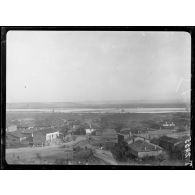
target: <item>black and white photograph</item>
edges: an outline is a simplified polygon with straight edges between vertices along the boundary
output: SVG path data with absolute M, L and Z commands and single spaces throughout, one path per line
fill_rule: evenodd
M 89 165 L 139 167 L 192 166 L 191 155 L 191 36 L 189 32 L 181 31 L 134 31 L 120 29 L 122 30 L 89 30 L 63 30 L 37 30 L 9 30 L 6 35 L 6 105 L 5 160 L 8 165 L 62 165 L 66 166 L 73 165 L 85 166 Z

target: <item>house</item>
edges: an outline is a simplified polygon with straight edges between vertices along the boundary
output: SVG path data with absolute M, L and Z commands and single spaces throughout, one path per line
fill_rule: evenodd
M 149 139 L 148 139 L 144 137 L 135 135 L 136 136 L 133 136 L 126 140 L 127 143 L 130 144 L 140 140 L 143 141 L 150 143 L 148 142 L 150 142 Z
M 172 157 L 173 157 L 179 160 L 185 160 L 185 153 L 186 155 L 185 146 L 185 142 L 183 141 L 181 142 L 175 146 L 175 147 L 172 152 Z
M 148 142 L 141 140 L 139 140 L 134 142 L 130 144 L 129 145 L 129 152 L 134 156 L 138 158 L 151 157 L 156 157 L 163 153 L 161 152 L 163 151 L 162 148 L 154 144 L 152 144 Z
M 118 143 L 123 143 L 125 140 L 125 138 L 123 134 L 117 133 L 118 139 Z
M 86 133 L 86 135 L 88 135 L 92 134 L 95 130 L 96 129 L 90 129 L 92 128 L 88 129 L 85 129 Z
M 116 131 L 113 129 L 105 129 L 103 130 L 99 130 L 95 131 L 95 135 L 93 135 L 89 138 L 92 140 L 93 140 L 93 145 L 100 146 L 100 145 L 105 147 L 106 148 L 110 148 L 114 146 L 116 142 L 117 144 L 118 142 L 118 137 Z
M 75 130 L 76 130 L 80 128 L 80 124 L 75 124 L 71 127 Z
M 32 136 L 27 134 L 28 135 L 26 135 L 19 131 L 15 131 L 13 132 L 12 132 L 5 134 L 9 136 L 10 135 L 17 137 L 19 141 L 20 142 L 25 141 L 23 140 L 27 139 L 27 137 Z
M 42 146 L 50 144 L 50 143 L 59 138 L 63 137 L 63 135 L 58 131 L 57 131 L 54 129 L 48 128 L 50 129 L 46 129 L 38 131 L 33 132 L 33 142 L 34 146 Z
M 144 132 L 144 133 L 148 132 L 149 128 L 145 127 L 141 127 L 143 126 L 140 127 L 126 128 L 121 129 L 120 132 L 121 133 L 129 133 L 130 135 L 130 136 L 138 134 L 136 135 L 141 134 Z
M 173 123 L 168 123 L 167 120 L 164 124 L 163 122 L 163 126 L 162 124 L 163 128 L 168 128 L 168 129 L 176 127 L 174 126 L 176 125 L 172 122 Z
M 64 139 L 64 135 L 58 131 L 54 132 L 46 134 L 46 144 L 49 145 L 53 144 L 54 145 L 58 145 L 63 143 L 64 142 L 63 137 Z
M 118 141 L 117 133 L 116 132 L 114 129 L 106 129 L 102 131 L 102 138 L 103 138 L 105 142 L 110 142 L 117 143 Z
M 117 142 L 118 144 L 118 137 L 116 131 L 113 129 L 106 129 L 102 131 L 102 135 L 99 137 L 101 137 L 102 145 L 103 146 L 106 148 L 112 148 Z
M 182 142 L 178 139 L 166 136 L 163 136 L 159 138 L 159 146 L 160 146 L 166 150 L 168 150 L 170 152 L 174 151 L 175 146 L 179 144 L 180 143 Z
M 33 128 L 33 127 L 26 125 L 20 125 L 19 124 L 18 129 L 24 131 L 22 130 L 27 130 Z
M 46 125 L 42 124 L 43 125 L 35 125 L 34 128 L 38 130 L 42 130 L 50 128 L 50 125 Z
M 12 132 L 7 132 L 6 135 L 6 146 L 9 147 L 14 146 L 12 147 L 17 146 L 25 145 L 27 146 L 32 144 L 32 134 L 25 134 L 19 131 L 16 131 Z
M 132 137 L 132 135 L 131 131 L 127 130 L 121 130 L 120 133 L 117 133 L 118 138 L 118 142 L 120 142 L 123 141 L 121 142 L 126 141 Z
M 11 125 L 7 127 L 6 131 L 9 132 L 17 131 L 17 125 Z
M 61 134 L 59 131 L 55 131 L 57 132 L 47 133 L 46 136 L 46 141 L 51 142 L 55 139 L 59 138 Z
M 20 141 L 19 137 L 16 136 L 10 133 L 6 133 L 6 147 L 10 147 L 12 145 L 21 143 L 20 142 Z
M 75 128 L 77 124 L 78 126 L 80 123 L 80 121 L 79 120 L 69 119 L 66 121 L 66 124 L 70 127 L 74 127 Z
M 120 130 L 121 134 L 123 132 L 130 132 L 132 130 L 129 128 L 124 128 Z

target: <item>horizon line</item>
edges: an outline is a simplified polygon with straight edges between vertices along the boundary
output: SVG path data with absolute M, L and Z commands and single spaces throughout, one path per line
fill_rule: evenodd
M 138 100 L 132 99 L 134 100 L 91 100 L 75 101 L 24 101 L 10 102 L 6 102 L 6 104 L 10 104 L 11 102 L 11 104 L 24 103 L 76 103 L 80 104 L 85 103 L 83 104 L 92 103 L 103 103 L 101 104 L 106 103 L 132 103 L 130 102 L 135 103 L 133 102 L 141 103 L 145 103 L 154 101 L 154 103 L 157 102 L 174 102 L 174 101 L 178 103 L 190 103 L 191 101 L 192 100 L 184 99 L 161 99 L 145 100 Z

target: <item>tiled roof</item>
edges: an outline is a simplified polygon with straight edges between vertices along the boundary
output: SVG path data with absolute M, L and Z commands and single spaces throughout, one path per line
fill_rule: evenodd
M 129 128 L 124 128 L 120 130 L 121 134 L 123 132 L 130 132 L 132 130 Z
M 140 140 L 137 141 L 129 145 L 130 148 L 138 152 L 151 151 L 155 151 L 160 149 L 160 147 L 156 146 L 153 144 L 151 144 L 147 142 Z
M 125 135 L 129 135 L 130 133 L 130 131 L 128 130 L 123 130 L 125 131 L 120 131 L 120 134 Z
M 102 131 L 102 134 L 105 135 L 115 134 L 116 136 L 116 131 L 113 129 L 106 129 Z
M 34 134 L 38 133 L 39 134 L 45 135 L 49 133 L 52 133 L 58 131 L 57 129 L 49 128 L 46 129 L 35 131 L 32 133 Z
M 25 137 L 27 136 L 25 135 L 19 131 L 16 131 L 7 133 L 5 134 L 10 135 L 20 138 Z

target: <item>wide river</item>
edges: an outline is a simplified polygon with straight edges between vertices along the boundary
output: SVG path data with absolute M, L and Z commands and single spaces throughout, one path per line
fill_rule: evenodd
M 163 113 L 180 112 L 188 112 L 190 111 L 185 109 L 187 108 L 134 108 L 118 109 L 114 108 L 96 109 L 91 108 L 81 109 L 73 108 L 73 109 L 55 108 L 57 109 L 52 110 L 54 109 L 6 109 L 7 112 L 44 112 L 48 113 L 52 112 L 59 113 Z

